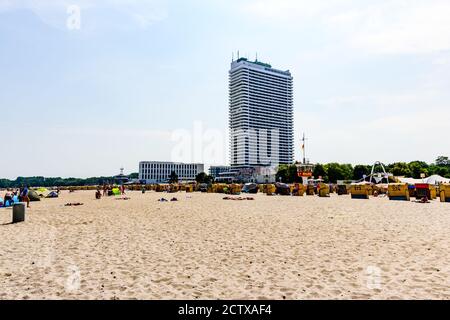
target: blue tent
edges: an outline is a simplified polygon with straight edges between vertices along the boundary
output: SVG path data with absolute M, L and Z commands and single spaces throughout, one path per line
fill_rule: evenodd
M 11 206 L 15 203 L 19 203 L 19 200 L 17 196 L 14 196 L 12 201 L 7 200 L 5 204 L 3 197 L 2 199 L 0 196 L 0 206 L 6 207 L 10 207 Z

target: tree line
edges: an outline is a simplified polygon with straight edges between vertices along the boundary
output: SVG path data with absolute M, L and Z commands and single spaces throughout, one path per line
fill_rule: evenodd
M 385 166 L 386 171 L 393 174 L 395 176 L 404 176 L 419 179 L 423 173 L 427 176 L 435 175 L 436 174 L 450 179 L 450 162 L 448 157 L 441 156 L 436 159 L 435 163 L 429 164 L 423 161 L 401 162 L 393 163 Z M 313 175 L 316 179 L 320 177 L 327 183 L 335 183 L 339 180 L 360 180 L 371 173 L 372 165 L 357 165 L 353 166 L 349 164 L 329 163 L 327 164 L 317 164 L 314 166 Z M 294 165 L 280 165 L 276 175 L 277 181 L 281 181 L 287 183 L 301 182 L 301 178 L 297 174 L 297 167 Z M 382 170 L 377 170 L 375 171 L 379 172 Z
M 34 177 L 18 177 L 16 180 L 0 179 L 0 188 L 19 188 L 24 186 L 35 187 L 51 187 L 58 186 L 62 187 L 75 186 L 83 186 L 96 185 L 111 184 L 115 181 L 113 176 L 107 177 L 93 177 L 84 179 L 78 178 L 72 178 L 50 177 L 50 178 L 39 176 Z M 134 173 L 128 176 L 131 179 L 138 179 L 138 173 Z

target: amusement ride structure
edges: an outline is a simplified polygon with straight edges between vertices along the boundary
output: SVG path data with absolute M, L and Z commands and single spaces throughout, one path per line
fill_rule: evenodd
M 385 168 L 385 165 L 379 161 L 377 161 L 373 164 L 370 175 L 366 176 L 365 176 L 360 180 L 356 182 L 359 183 L 365 183 L 363 182 L 374 184 L 389 184 L 389 178 L 392 177 L 393 179 L 393 174 L 387 172 Z M 374 171 L 378 168 L 381 168 L 382 171 Z

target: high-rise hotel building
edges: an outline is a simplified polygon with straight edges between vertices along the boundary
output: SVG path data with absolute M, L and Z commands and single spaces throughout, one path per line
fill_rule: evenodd
M 257 61 L 253 62 L 249 61 L 244 57 L 232 62 L 229 74 L 229 118 L 231 153 L 231 166 L 236 167 L 246 167 L 285 164 L 290 164 L 294 162 L 293 110 L 293 79 L 289 71 L 283 71 L 272 68 L 271 65 Z

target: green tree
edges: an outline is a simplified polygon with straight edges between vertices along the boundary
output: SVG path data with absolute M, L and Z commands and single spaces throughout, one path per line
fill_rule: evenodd
M 214 180 L 214 178 L 212 176 L 208 175 L 204 172 L 198 173 L 195 179 L 197 183 L 208 183 L 208 184 Z
M 435 160 L 437 166 L 446 166 L 450 165 L 449 157 L 443 156 L 439 156 L 436 160 L 436 162 Z
M 179 180 L 178 176 L 175 171 L 172 171 L 169 177 L 169 183 L 178 183 Z
M 440 166 L 438 166 L 434 167 L 430 166 L 429 169 L 429 173 L 430 175 L 435 174 L 439 175 L 443 177 L 445 177 L 450 174 L 450 169 L 446 167 Z M 433 169 L 431 170 L 430 170 L 431 168 Z
M 276 175 L 276 181 L 279 182 L 288 183 L 292 183 L 301 182 L 302 180 L 298 175 L 298 170 L 296 165 L 292 164 L 293 165 L 280 165 L 278 168 Z
M 321 164 L 316 164 L 314 167 L 313 171 L 313 175 L 317 180 L 320 177 L 322 177 L 325 181 L 327 177 L 327 173 L 324 166 Z
M 363 179 L 364 176 L 368 176 L 370 174 L 371 170 L 370 166 L 364 165 L 356 165 L 353 170 L 353 179 L 355 180 L 359 180 Z
M 428 164 L 424 163 L 426 162 L 418 161 L 413 161 L 408 164 L 409 168 L 411 171 L 412 177 L 417 179 L 420 178 L 422 173 L 423 173 L 426 175 L 428 175 Z
M 276 181 L 278 182 L 282 181 L 281 182 L 287 183 L 289 179 L 289 172 L 288 165 L 280 165 L 278 168 L 276 175 Z
M 341 173 L 339 164 L 335 163 L 324 164 L 324 168 L 327 173 L 328 180 L 331 182 L 335 182 L 339 179 L 341 179 L 341 177 L 342 173 Z
M 351 164 L 341 164 L 341 167 L 343 172 L 344 180 L 351 180 L 353 177 L 354 168 L 353 167 Z
M 139 178 L 139 174 L 137 173 L 133 173 L 129 175 L 129 178 L 132 179 L 138 179 Z
M 298 169 L 296 165 L 289 165 L 288 168 L 288 183 L 297 183 L 302 181 L 302 180 L 298 175 Z
M 412 177 L 412 173 L 408 164 L 403 162 L 399 162 L 397 163 L 396 163 L 389 165 L 387 170 L 392 172 L 393 175 L 396 176 Z
M 349 164 L 345 164 L 341 165 L 337 163 L 330 163 L 325 166 L 326 169 L 329 182 L 336 183 L 338 179 L 339 180 L 351 180 L 353 176 L 353 167 Z

